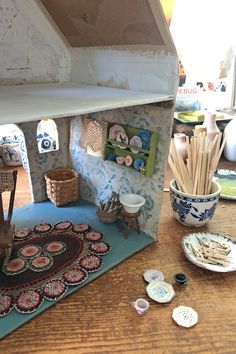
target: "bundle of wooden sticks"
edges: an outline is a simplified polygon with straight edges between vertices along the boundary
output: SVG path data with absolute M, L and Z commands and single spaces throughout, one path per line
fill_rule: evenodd
M 217 265 L 228 266 L 230 263 L 230 259 L 227 257 L 231 250 L 230 246 L 219 242 L 214 240 L 210 240 L 210 241 L 203 243 L 201 247 L 197 249 L 191 245 L 192 250 L 197 260 L 204 263 L 212 264 Z
M 170 151 L 168 159 L 168 162 L 172 171 L 179 190 L 192 195 L 205 195 L 210 194 L 211 190 L 212 182 L 218 164 L 225 144 L 225 137 L 221 145 L 222 133 L 217 134 L 213 141 L 208 139 L 206 132 L 196 134 L 190 138 L 186 135 L 187 147 L 187 157 L 186 162 L 177 151 L 174 139 L 171 139 Z

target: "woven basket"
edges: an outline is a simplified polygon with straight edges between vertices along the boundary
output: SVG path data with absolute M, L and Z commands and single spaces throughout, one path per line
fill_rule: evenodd
M 79 196 L 79 174 L 73 170 L 68 168 L 57 168 L 48 171 L 44 176 L 46 181 L 46 185 L 47 195 L 50 200 L 57 206 L 61 206 L 74 201 L 78 200 Z
M 103 211 L 98 207 L 96 211 L 97 218 L 103 222 L 104 223 L 108 224 L 112 223 L 116 221 L 118 216 L 118 210 L 115 210 L 111 212 L 105 212 Z

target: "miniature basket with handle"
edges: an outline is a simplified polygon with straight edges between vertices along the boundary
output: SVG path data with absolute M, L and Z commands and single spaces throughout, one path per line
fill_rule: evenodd
M 51 169 L 44 175 L 46 182 L 47 197 L 57 206 L 61 206 L 74 201 L 78 200 L 79 196 L 79 174 L 72 169 L 66 168 L 57 168 L 55 169 Z

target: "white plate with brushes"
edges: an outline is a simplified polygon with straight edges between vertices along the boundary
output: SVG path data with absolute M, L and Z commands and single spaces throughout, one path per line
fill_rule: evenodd
M 186 257 L 189 261 L 198 266 L 205 269 L 217 272 L 230 272 L 236 270 L 236 243 L 228 237 L 224 235 L 215 234 L 209 233 L 200 233 L 192 233 L 187 235 L 183 237 L 182 242 L 182 246 Z

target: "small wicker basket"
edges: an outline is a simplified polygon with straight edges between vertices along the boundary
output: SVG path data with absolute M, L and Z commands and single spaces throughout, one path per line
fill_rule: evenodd
M 108 224 L 112 223 L 116 221 L 118 217 L 118 209 L 114 210 L 110 212 L 105 211 L 105 212 L 100 209 L 100 207 L 98 207 L 96 211 L 97 218 L 103 222 L 104 223 Z
M 46 181 L 46 185 L 47 195 L 50 200 L 57 206 L 61 206 L 74 201 L 78 200 L 79 196 L 79 174 L 73 170 L 68 168 L 58 168 L 47 171 L 44 176 Z

